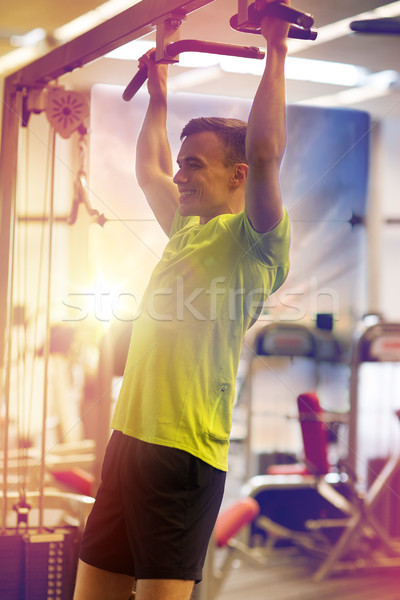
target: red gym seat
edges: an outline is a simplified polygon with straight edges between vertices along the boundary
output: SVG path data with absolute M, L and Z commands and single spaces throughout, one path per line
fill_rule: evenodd
M 259 505 L 256 500 L 250 497 L 249 497 L 238 500 L 231 506 L 223 511 L 218 517 L 215 527 L 214 534 L 216 544 L 219 548 L 227 546 L 229 541 L 236 536 L 243 527 L 251 523 L 259 515 L 260 509 Z
M 272 465 L 267 469 L 267 473 L 271 475 L 285 474 L 314 475 L 323 475 L 329 472 L 330 468 L 328 460 L 328 438 L 326 425 L 323 419 L 323 411 L 320 405 L 317 395 L 313 392 L 308 392 L 299 395 L 297 399 L 299 418 L 302 434 L 304 453 L 304 462 L 284 465 Z

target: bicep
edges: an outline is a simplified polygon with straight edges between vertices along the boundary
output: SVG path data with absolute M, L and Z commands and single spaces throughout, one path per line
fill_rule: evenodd
M 171 177 L 165 175 L 157 177 L 145 184 L 141 186 L 142 190 L 146 197 L 147 201 L 155 216 L 158 222 L 166 234 L 169 235 L 175 214 L 178 207 L 178 200 L 179 196 L 178 189 Z
M 254 166 L 249 166 L 246 183 L 245 202 L 245 208 L 246 214 L 253 228 L 258 232 L 263 233 L 272 229 L 278 224 L 282 217 L 282 201 L 279 180 L 279 172 L 280 162 L 272 160 L 258 168 Z

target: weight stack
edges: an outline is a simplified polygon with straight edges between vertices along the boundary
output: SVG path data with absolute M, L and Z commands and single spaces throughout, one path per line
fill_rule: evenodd
M 23 532 L 8 531 L 0 537 L 0 598 L 6 600 L 71 600 L 74 586 L 80 539 L 80 533 L 78 528 L 57 528 L 47 532 L 40 532 L 28 529 Z

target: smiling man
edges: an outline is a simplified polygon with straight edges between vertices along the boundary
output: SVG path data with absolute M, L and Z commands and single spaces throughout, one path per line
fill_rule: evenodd
M 248 124 L 235 119 L 201 118 L 191 120 L 183 130 L 175 177 L 166 130 L 167 102 L 167 66 L 154 63 L 148 52 L 139 63 L 148 69 L 149 104 L 137 145 L 136 176 L 156 217 L 170 238 L 162 257 L 153 272 L 134 326 L 123 382 L 112 423 L 113 432 L 104 461 L 101 485 L 83 538 L 74 600 L 129 600 L 136 579 L 136 600 L 189 600 L 194 582 L 200 581 L 207 546 L 220 506 L 224 489 L 236 376 L 243 336 L 257 318 L 267 297 L 281 285 L 288 274 L 289 222 L 281 201 L 279 170 L 285 146 L 285 102 L 284 69 L 288 24 L 273 18 L 262 19 L 262 32 L 267 41 L 266 67 L 253 102 Z

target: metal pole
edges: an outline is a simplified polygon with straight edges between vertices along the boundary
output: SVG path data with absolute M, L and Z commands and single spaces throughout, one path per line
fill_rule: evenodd
M 18 146 L 19 114 L 21 94 L 17 94 L 5 84 L 3 110 L 2 159 L 0 167 L 0 381 L 2 386 L 4 373 L 4 390 L 0 390 L 0 397 L 4 397 L 5 407 L 5 412 L 3 438 L 3 493 L 4 501 L 3 506 L 2 533 L 6 530 L 7 516 L 8 469 L 8 446 L 11 368 L 12 348 L 12 326 L 13 266 L 16 222 L 15 218 L 17 158 Z M 7 360 L 5 364 L 5 351 L 7 347 Z
M 44 523 L 44 495 L 45 477 L 46 455 L 46 428 L 47 414 L 48 396 L 50 344 L 51 340 L 50 334 L 51 332 L 50 315 L 51 301 L 51 278 L 53 250 L 54 208 L 54 196 L 55 192 L 54 188 L 55 176 L 55 155 L 56 133 L 54 128 L 53 130 L 51 152 L 50 191 L 49 228 L 48 257 L 48 271 L 47 288 L 46 311 L 45 337 L 44 354 L 44 385 L 43 402 L 42 425 L 41 452 L 40 479 L 39 522 L 39 532 L 43 531 Z

